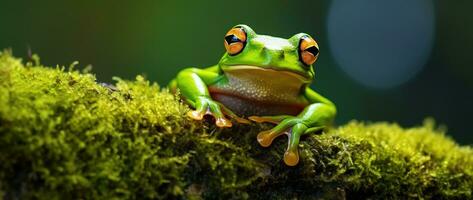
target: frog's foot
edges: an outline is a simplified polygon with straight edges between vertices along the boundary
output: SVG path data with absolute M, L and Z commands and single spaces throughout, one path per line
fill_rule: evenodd
M 316 131 L 322 129 L 322 127 L 314 127 L 310 128 L 300 119 L 296 117 L 288 116 L 262 117 L 255 117 L 253 116 L 249 118 L 254 121 L 261 122 L 274 122 L 279 124 L 272 129 L 260 132 L 257 136 L 257 139 L 261 146 L 265 147 L 269 147 L 274 139 L 279 136 L 285 134 L 288 136 L 288 146 L 284 155 L 284 162 L 289 166 L 294 166 L 298 164 L 299 160 L 298 146 L 301 135 L 311 133 Z
M 224 116 L 226 115 L 240 123 L 249 123 L 249 121 L 245 119 L 241 118 L 236 115 L 223 105 L 213 100 L 208 97 L 199 97 L 195 102 L 196 110 L 190 111 L 186 114 L 191 118 L 197 120 L 202 120 L 205 115 L 212 115 L 215 119 L 215 124 L 219 127 L 232 127 L 232 122 Z

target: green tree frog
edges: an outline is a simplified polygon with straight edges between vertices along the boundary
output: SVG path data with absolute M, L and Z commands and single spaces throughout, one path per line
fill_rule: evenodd
M 216 65 L 204 69 L 194 68 L 187 68 L 179 72 L 176 78 L 172 80 L 169 86 L 171 90 L 179 89 L 180 93 L 187 103 L 195 109 L 186 114 L 190 117 L 201 121 L 206 114 L 214 117 L 216 126 L 221 127 L 232 127 L 232 119 L 239 123 L 249 123 L 249 120 L 259 123 L 267 122 L 277 124 L 274 128 L 260 132 L 257 136 L 257 140 L 261 146 L 268 147 L 276 137 L 284 134 L 288 135 L 288 146 L 283 159 L 287 165 L 294 166 L 298 164 L 299 160 L 298 146 L 301 135 L 313 133 L 327 127 L 333 120 L 336 113 L 336 107 L 332 102 L 312 90 L 309 86 L 315 75 L 313 65 L 319 54 L 319 48 L 317 42 L 309 35 L 302 32 L 287 39 L 257 34 L 253 29 L 246 25 L 237 25 L 230 29 L 223 39 L 226 52 Z

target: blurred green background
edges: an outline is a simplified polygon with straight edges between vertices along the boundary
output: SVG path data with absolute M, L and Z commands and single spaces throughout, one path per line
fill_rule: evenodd
M 217 63 L 224 51 L 223 36 L 231 26 L 241 23 L 249 24 L 257 33 L 287 38 L 299 32 L 309 33 L 317 40 L 321 48 L 321 55 L 315 66 L 317 73 L 313 88 L 336 103 L 339 111 L 336 121 L 341 124 L 353 119 L 368 121 L 388 121 L 397 122 L 404 126 L 409 126 L 422 123 L 423 119 L 430 116 L 448 127 L 448 134 L 463 144 L 473 144 L 473 134 L 468 127 L 473 117 L 473 70 L 471 66 L 473 47 L 473 1 L 464 0 L 452 1 L 408 0 L 335 0 L 291 1 L 287 0 L 257 1 L 178 1 L 37 1 L 26 1 L 19 0 L 0 2 L 0 48 L 12 48 L 15 55 L 27 58 L 28 47 L 35 53 L 40 55 L 42 63 L 49 65 L 67 65 L 77 60 L 83 66 L 91 64 L 99 82 L 111 82 L 112 75 L 132 80 L 137 74 L 143 74 L 149 79 L 163 85 L 172 79 L 179 70 L 189 66 L 206 67 Z

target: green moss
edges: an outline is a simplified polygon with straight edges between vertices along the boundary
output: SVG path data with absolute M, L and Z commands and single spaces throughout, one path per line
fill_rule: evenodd
M 10 199 L 17 198 L 63 199 L 156 198 L 160 199 L 173 198 L 278 198 L 366 198 L 472 198 L 473 178 L 473 151 L 471 147 L 459 146 L 428 120 L 422 126 L 406 129 L 392 123 L 364 123 L 354 121 L 323 134 L 304 137 L 301 143 L 301 163 L 296 167 L 286 167 L 281 160 L 286 144 L 286 138 L 278 138 L 270 149 L 259 147 L 255 139 L 257 132 L 270 125 L 243 125 L 224 130 L 216 129 L 211 123 L 190 121 L 184 116 L 189 108 L 176 97 L 140 76 L 134 81 L 117 80 L 116 89 L 100 86 L 91 74 L 61 67 L 51 68 L 41 66 L 38 62 L 25 65 L 6 51 L 0 54 L 0 198 Z

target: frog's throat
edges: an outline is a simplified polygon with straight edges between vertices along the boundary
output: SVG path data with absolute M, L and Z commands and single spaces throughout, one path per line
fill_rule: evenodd
M 282 77 L 289 76 L 293 77 L 297 79 L 302 83 L 309 83 L 313 80 L 312 79 L 306 75 L 299 72 L 285 69 L 281 69 L 272 67 L 265 66 L 265 67 L 250 65 L 234 65 L 230 66 L 226 66 L 221 69 L 225 72 L 244 71 L 250 71 L 255 72 L 259 74 L 264 74 L 266 73 L 264 72 L 269 72 L 265 74 L 272 74 L 275 75 L 274 80 L 278 82 L 278 77 Z

